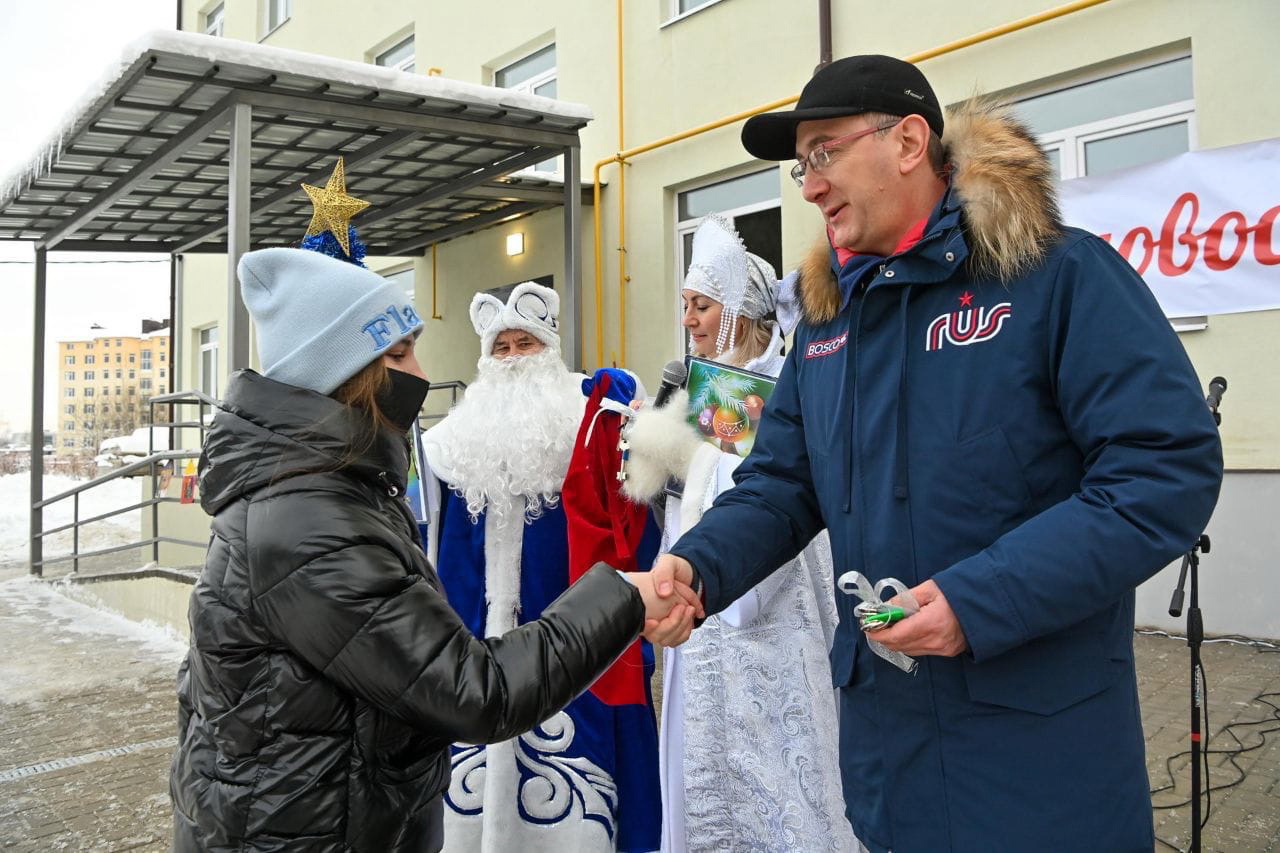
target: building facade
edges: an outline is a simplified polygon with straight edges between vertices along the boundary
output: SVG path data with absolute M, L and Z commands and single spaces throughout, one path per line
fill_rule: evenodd
M 97 456 L 102 440 L 127 433 L 150 422 L 149 398 L 169 391 L 169 330 L 166 325 L 158 329 L 134 335 L 93 326 L 82 338 L 57 341 L 58 370 L 58 417 L 54 437 L 55 456 Z
M 984 92 L 1013 103 L 1039 137 L 1065 181 L 1129 169 L 1178 154 L 1280 137 L 1280 112 L 1266 107 L 1260 94 L 1280 88 L 1280 67 L 1271 59 L 1273 35 L 1280 31 L 1280 5 L 1268 0 L 1110 0 L 966 46 L 955 42 L 1052 9 L 1053 0 L 1000 0 L 976 5 L 923 0 L 905 17 L 901 5 L 857 0 L 664 0 L 428 3 L 423 0 L 370 0 L 358 8 L 332 0 L 227 0 L 184 4 L 184 29 L 542 94 L 588 104 L 596 117 L 581 133 L 584 182 L 601 177 L 599 204 L 583 207 L 583 321 L 578 366 L 624 365 L 656 385 L 662 364 L 683 351 L 678 292 L 693 229 L 701 217 L 714 211 L 732 217 L 749 247 L 786 272 L 822 233 L 821 219 L 782 172 L 790 165 L 755 161 L 739 145 L 740 119 L 706 130 L 712 123 L 797 95 L 828 47 L 834 57 L 867 52 L 917 59 L 945 105 Z M 1249 589 L 1280 541 L 1263 508 L 1280 505 L 1280 382 L 1268 353 L 1280 333 L 1280 311 L 1171 318 L 1203 380 L 1219 374 L 1231 379 L 1223 429 L 1228 478 L 1213 531 L 1218 537 L 1212 562 L 1226 584 Z M 432 380 L 470 379 L 477 352 L 466 309 L 474 292 L 543 276 L 564 289 L 560 211 L 546 211 L 431 247 L 420 257 L 376 260 L 373 268 L 400 275 L 414 291 L 427 325 L 417 347 Z M 217 390 L 226 370 L 215 339 L 225 316 L 225 258 L 192 255 L 185 260 L 178 387 Z M 1245 602 L 1241 622 L 1215 627 L 1280 637 L 1280 608 Z M 529 171 L 556 180 L 558 163 L 548 160 Z M 1150 596 L 1148 621 L 1157 622 L 1163 607 Z M 348 172 L 350 190 L 359 196 L 359 173 Z

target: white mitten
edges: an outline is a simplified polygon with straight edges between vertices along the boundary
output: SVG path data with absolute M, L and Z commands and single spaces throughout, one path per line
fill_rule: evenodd
M 623 481 L 622 490 L 626 497 L 637 503 L 649 503 L 659 495 L 671 477 L 683 478 L 696 451 L 703 441 L 696 429 L 687 422 L 688 396 L 686 390 L 680 389 L 673 394 L 667 404 L 661 408 L 645 406 L 634 415 L 625 431 L 625 436 L 630 448 L 627 465 L 627 478 Z

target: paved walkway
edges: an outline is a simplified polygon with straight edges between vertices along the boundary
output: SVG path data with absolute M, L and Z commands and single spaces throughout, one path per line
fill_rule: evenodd
M 167 851 L 170 829 L 167 776 L 176 719 L 173 679 L 183 648 L 178 640 L 67 600 L 44 584 L 27 580 L 19 567 L 0 568 L 0 810 L 0 850 L 45 851 Z M 1205 851 L 1280 851 L 1280 715 L 1254 698 L 1261 693 L 1280 693 L 1280 656 L 1237 645 L 1213 644 L 1205 647 L 1211 730 L 1218 733 L 1229 721 L 1246 723 L 1233 729 L 1246 746 L 1261 742 L 1260 730 L 1273 729 L 1261 747 L 1237 756 L 1238 772 L 1222 754 L 1211 755 L 1211 782 L 1220 786 L 1246 773 L 1239 785 L 1214 793 L 1211 820 L 1203 835 Z M 1188 740 L 1187 650 L 1184 642 L 1142 635 L 1136 638 L 1152 787 L 1166 785 L 1165 758 L 1185 748 Z M 1189 808 L 1155 811 L 1157 834 L 1182 850 L 1189 844 Z M 1178 786 L 1155 795 L 1157 805 L 1185 801 L 1190 775 L 1185 756 L 1173 764 Z M 1211 743 L 1212 750 L 1234 746 L 1231 736 L 1219 735 Z
M 27 851 L 168 851 L 171 829 L 166 777 L 176 729 L 174 676 L 185 647 L 176 637 L 138 628 L 133 623 L 69 600 L 46 584 L 24 578 L 21 569 L 0 570 L 0 770 L 0 849 Z

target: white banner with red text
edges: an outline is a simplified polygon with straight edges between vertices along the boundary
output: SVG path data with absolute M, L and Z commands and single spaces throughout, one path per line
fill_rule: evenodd
M 1280 138 L 1216 149 L 1190 152 L 1163 161 L 1111 174 L 1061 182 L 1060 197 L 1065 222 L 1103 236 L 1141 274 L 1169 318 L 1280 309 Z

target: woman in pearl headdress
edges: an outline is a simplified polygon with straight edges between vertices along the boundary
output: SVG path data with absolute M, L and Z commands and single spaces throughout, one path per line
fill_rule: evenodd
M 706 620 L 682 647 L 665 649 L 660 752 L 663 782 L 663 850 L 672 853 L 718 849 L 859 850 L 846 818 L 838 766 L 836 705 L 827 656 L 836 621 L 830 548 L 825 530 L 798 556 L 721 613 Z M 681 293 L 690 354 L 776 377 L 784 364 L 783 337 L 795 324 L 794 277 L 779 283 L 769 262 L 746 251 L 730 222 L 712 215 L 695 231 L 690 268 Z M 633 500 L 653 502 L 670 476 L 684 482 L 683 498 L 666 501 L 664 551 L 732 484 L 731 474 L 742 458 L 713 448 L 685 421 L 687 398 L 682 390 L 666 407 L 641 409 L 628 430 L 630 461 L 624 489 Z

